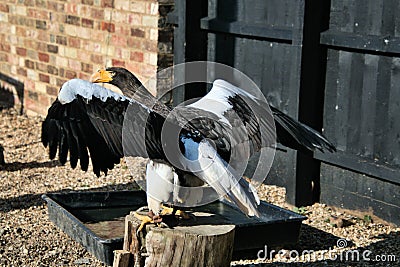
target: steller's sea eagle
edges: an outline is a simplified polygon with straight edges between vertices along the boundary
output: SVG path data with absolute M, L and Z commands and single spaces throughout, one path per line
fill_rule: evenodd
M 81 168 L 86 172 L 91 157 L 94 172 L 98 177 L 101 172 L 106 173 L 125 156 L 132 157 L 138 156 L 150 158 L 146 172 L 147 200 L 151 216 L 148 221 L 159 220 L 162 204 L 182 204 L 190 198 L 195 203 L 209 196 L 183 196 L 176 193 L 173 185 L 189 186 L 207 183 L 219 197 L 224 197 L 234 204 L 249 216 L 259 216 L 258 208 L 259 200 L 255 189 L 235 171 L 236 162 L 231 162 L 231 152 L 235 150 L 240 159 L 243 142 L 249 149 L 243 149 L 243 155 L 248 156 L 258 151 L 265 146 L 274 146 L 274 124 L 276 124 L 277 140 L 284 145 L 294 148 L 335 151 L 335 147 L 322 135 L 308 126 L 296 121 L 275 108 L 271 107 L 272 115 L 258 118 L 249 107 L 248 103 L 258 104 L 255 97 L 223 80 L 216 80 L 211 91 L 204 97 L 186 107 L 172 111 L 149 93 L 135 76 L 125 69 L 112 67 L 93 74 L 92 82 L 110 83 L 118 87 L 124 95 L 113 92 L 101 86 L 84 80 L 74 79 L 65 83 L 60 90 L 58 97 L 48 110 L 48 114 L 42 125 L 42 142 L 49 150 L 50 158 L 54 159 L 58 151 L 60 163 L 65 164 L 69 153 L 71 167 L 76 168 L 79 159 Z M 180 129 L 175 140 L 182 156 L 176 160 L 188 163 L 178 167 L 168 156 L 168 142 L 162 139 L 162 128 L 168 124 Z M 229 122 L 232 116 L 240 120 L 243 131 L 238 134 L 232 133 L 234 126 Z M 216 110 L 211 108 L 211 103 L 218 103 Z M 193 113 L 204 116 L 190 117 Z M 185 161 L 196 161 L 195 165 Z M 127 114 L 130 119 L 123 121 Z M 265 132 L 266 139 L 260 134 Z M 194 118 L 186 121 L 185 117 Z

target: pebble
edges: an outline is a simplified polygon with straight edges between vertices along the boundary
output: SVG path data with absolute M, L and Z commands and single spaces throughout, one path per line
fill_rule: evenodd
M 90 259 L 88 258 L 80 258 L 82 259 L 78 259 L 74 261 L 74 264 L 79 265 L 90 264 Z

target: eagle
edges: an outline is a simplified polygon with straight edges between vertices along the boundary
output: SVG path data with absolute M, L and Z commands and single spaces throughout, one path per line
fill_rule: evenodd
M 225 198 L 248 216 L 260 216 L 258 206 L 260 202 L 255 188 L 241 176 L 241 164 L 250 156 L 266 147 L 274 148 L 276 140 L 284 145 L 294 149 L 307 150 L 335 151 L 335 146 L 314 129 L 293 119 L 272 106 L 267 107 L 256 97 L 224 80 L 214 80 L 212 88 L 204 97 L 189 105 L 172 109 L 150 94 L 136 76 L 124 68 L 110 67 L 95 72 L 89 81 L 74 79 L 67 81 L 61 88 L 57 98 L 48 110 L 48 114 L 42 124 L 42 142 L 45 147 L 49 147 L 49 155 L 52 160 L 57 155 L 62 165 L 67 162 L 68 154 L 71 167 L 75 168 L 79 162 L 82 170 L 87 171 L 90 159 L 95 175 L 105 174 L 124 157 L 144 157 L 150 159 L 146 167 L 146 187 L 149 216 L 142 216 L 143 224 L 149 222 L 160 222 L 167 212 L 177 212 L 176 208 L 169 209 L 163 205 L 182 206 L 208 202 L 216 198 Z M 187 190 L 182 193 L 179 189 L 207 184 L 200 192 Z M 121 93 L 114 92 L 96 83 L 108 83 L 118 87 Z M 261 117 L 254 113 L 254 108 L 266 115 Z M 171 130 L 165 133 L 166 128 Z

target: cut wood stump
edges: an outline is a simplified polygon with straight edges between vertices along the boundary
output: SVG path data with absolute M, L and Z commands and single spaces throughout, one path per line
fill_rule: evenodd
M 203 212 L 192 213 L 195 217 L 188 220 L 180 220 L 178 224 L 172 228 L 161 228 L 153 224 L 147 225 L 137 238 L 136 232 L 140 222 L 132 213 L 126 217 L 124 243 L 123 249 L 130 252 L 133 256 L 131 259 L 130 266 L 140 267 L 145 266 L 149 267 L 158 266 L 180 266 L 184 267 L 201 266 L 214 266 L 219 267 L 230 266 L 233 250 L 235 226 L 217 215 Z
M 113 267 L 129 267 L 130 265 L 131 252 L 124 250 L 115 250 L 114 252 L 114 256 Z

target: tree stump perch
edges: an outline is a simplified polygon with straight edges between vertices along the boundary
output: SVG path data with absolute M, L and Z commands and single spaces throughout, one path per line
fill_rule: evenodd
M 195 217 L 188 220 L 180 220 L 178 225 L 171 228 L 161 228 L 152 224 L 146 225 L 144 234 L 140 234 L 138 239 L 136 232 L 141 222 L 131 214 L 126 216 L 125 223 L 125 232 L 123 249 L 131 254 L 130 261 L 130 266 L 139 267 L 145 266 L 149 267 L 158 266 L 180 266 L 184 267 L 199 266 L 230 266 L 232 255 L 235 229 L 235 225 L 230 224 L 217 215 L 203 212 L 194 212 Z
M 129 267 L 130 263 L 131 254 L 129 251 L 123 250 L 115 250 L 114 252 L 114 256 L 113 267 Z

